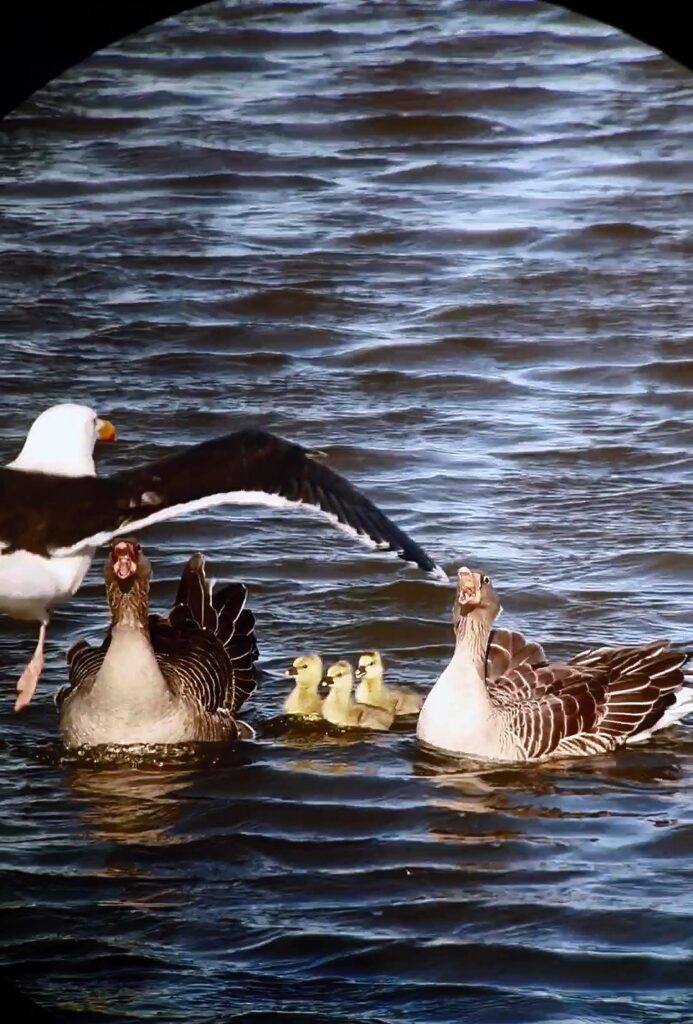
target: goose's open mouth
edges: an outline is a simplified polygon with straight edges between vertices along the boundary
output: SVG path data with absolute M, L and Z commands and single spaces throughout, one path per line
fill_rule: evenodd
M 120 541 L 113 544 L 111 556 L 115 575 L 119 580 L 124 581 L 135 575 L 137 569 L 139 545 L 129 541 Z
M 480 600 L 480 588 L 479 575 L 464 567 L 458 571 L 457 595 L 457 600 L 460 606 L 461 610 L 470 610 L 478 605 Z

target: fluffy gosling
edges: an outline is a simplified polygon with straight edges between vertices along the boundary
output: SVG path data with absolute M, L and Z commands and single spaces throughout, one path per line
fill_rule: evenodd
M 352 700 L 353 670 L 348 661 L 340 660 L 329 667 L 326 675 L 331 689 L 322 704 L 322 717 L 336 726 L 385 731 L 389 730 L 393 722 L 394 715 L 385 709 L 356 703 Z
M 317 692 L 323 677 L 323 664 L 322 659 L 317 653 L 296 657 L 285 674 L 295 679 L 295 686 L 286 698 L 283 705 L 285 713 L 292 716 L 314 719 L 321 717 L 322 700 Z
M 383 682 L 383 666 L 381 654 L 377 651 L 363 653 L 359 658 L 356 676 L 359 681 L 355 697 L 357 703 L 385 709 L 395 716 L 418 715 L 423 703 L 423 697 L 411 689 L 386 686 Z

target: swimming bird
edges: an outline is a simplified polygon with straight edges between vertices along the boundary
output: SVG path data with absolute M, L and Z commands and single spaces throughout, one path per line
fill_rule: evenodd
M 322 659 L 317 653 L 297 657 L 285 674 L 296 679 L 294 688 L 284 701 L 284 711 L 289 715 L 310 718 L 321 718 L 322 700 L 318 692 L 319 687 L 323 677 L 323 664 Z
M 386 731 L 392 726 L 394 715 L 385 709 L 354 703 L 352 698 L 353 678 L 352 666 L 345 660 L 339 660 L 328 668 L 327 677 L 330 687 L 329 691 L 322 704 L 322 715 L 324 719 L 337 726 Z
M 428 694 L 417 723 L 417 737 L 423 744 L 453 754 L 466 754 L 503 761 L 520 761 L 607 753 L 624 744 L 646 740 L 656 731 L 673 724 L 693 709 L 693 690 L 682 668 L 689 655 L 664 641 L 629 647 L 601 647 L 584 651 L 565 663 L 548 663 L 542 647 L 515 631 L 491 628 L 501 606 L 488 575 L 462 567 L 458 572 L 457 592 L 453 611 L 456 645 L 451 661 Z
M 396 716 L 414 715 L 419 713 L 423 702 L 422 696 L 410 689 L 387 686 L 383 681 L 383 668 L 382 657 L 378 651 L 365 652 L 359 657 L 356 676 L 359 681 L 355 695 L 356 702 L 386 709 Z
M 196 552 L 184 566 L 174 605 L 168 616 L 149 615 L 150 563 L 135 540 L 125 539 L 113 542 L 103 570 L 111 620 L 108 633 L 100 647 L 94 648 L 82 639 L 67 652 L 70 684 L 59 692 L 60 730 L 66 747 L 102 745 L 165 744 L 230 740 L 254 734 L 251 728 L 236 718 L 239 710 L 256 685 L 255 661 L 258 655 L 252 613 L 245 608 L 247 590 L 241 583 L 229 583 L 215 591 L 206 577 L 204 556 Z
M 262 430 L 245 429 L 185 448 L 176 453 L 103 478 L 96 477 L 93 456 L 95 440 L 115 438 L 114 427 L 86 406 L 67 403 L 48 408 L 33 422 L 18 458 L 0 470 L 0 610 L 16 619 L 40 623 L 38 646 L 19 680 L 16 711 L 29 703 L 42 670 L 46 630 L 52 609 L 78 591 L 97 548 L 117 537 L 189 512 L 224 504 L 300 505 L 323 515 L 372 547 L 389 550 L 442 578 L 448 578 L 429 556 L 350 482 L 320 461 L 321 455 Z

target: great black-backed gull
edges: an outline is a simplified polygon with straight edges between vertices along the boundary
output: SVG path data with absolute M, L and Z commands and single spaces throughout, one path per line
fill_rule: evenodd
M 373 547 L 389 550 L 442 578 L 448 578 L 429 556 L 349 481 L 323 463 L 315 453 L 263 430 L 243 430 L 188 447 L 173 455 L 107 477 L 97 478 L 92 454 L 96 439 L 114 439 L 114 427 L 85 405 L 63 404 L 50 407 L 33 422 L 19 456 L 6 467 L 0 467 L 0 609 L 15 619 L 40 622 L 38 644 L 17 685 L 16 711 L 29 703 L 43 668 L 44 642 L 51 609 L 73 595 L 81 585 L 97 547 L 122 535 L 189 512 L 224 504 L 303 505 L 328 517 L 331 521 Z

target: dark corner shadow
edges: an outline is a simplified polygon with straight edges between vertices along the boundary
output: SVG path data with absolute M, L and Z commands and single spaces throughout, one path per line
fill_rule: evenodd
M 660 51 L 688 69 L 693 70 L 693 45 L 690 34 L 685 27 L 688 16 L 684 12 L 689 9 L 676 0 L 664 0 L 657 4 L 647 4 L 625 3 L 621 0 L 550 0 L 553 4 L 623 30 L 628 35 Z
M 174 14 L 201 6 L 212 0 L 49 0 L 4 0 L 0 17 L 0 119 L 14 109 L 38 89 L 70 67 L 111 43 Z M 687 6 L 675 0 L 663 0 L 655 5 L 625 4 L 620 0 L 601 0 L 566 2 L 557 1 L 557 5 L 617 27 L 639 40 L 658 49 L 686 67 L 693 69 L 693 47 L 690 42 Z
M 185 10 L 201 6 L 211 0 L 49 0 L 4 0 L 0 17 L 0 119 L 8 114 L 37 90 L 69 68 L 106 46 L 141 29 Z
M 3 1008 L 3 1018 L 12 1024 L 67 1024 L 65 1018 L 38 1005 L 34 1000 L 22 993 L 16 985 L 5 976 L 0 975 L 0 1002 Z

